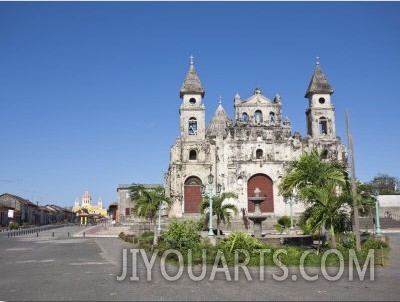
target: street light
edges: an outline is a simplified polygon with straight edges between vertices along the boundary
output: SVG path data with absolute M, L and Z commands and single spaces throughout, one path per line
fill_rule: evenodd
M 158 225 L 157 232 L 158 230 L 158 235 L 160 235 L 161 229 L 161 209 L 163 201 L 160 201 L 159 205 L 158 218 Z
M 380 236 L 381 234 L 380 224 L 379 217 L 379 190 L 378 188 L 374 188 L 373 191 L 375 198 L 375 217 L 376 231 L 376 235 Z
M 211 172 L 208 176 L 209 192 L 209 232 L 208 236 L 210 237 L 214 237 L 213 226 L 213 199 L 212 201 L 213 195 L 213 190 L 214 176 Z M 219 184 L 217 184 L 216 192 L 218 196 L 219 195 L 221 190 L 221 185 Z M 201 190 L 204 195 L 205 192 L 205 187 L 203 186 L 201 186 Z
M 286 197 L 284 198 L 284 202 L 290 205 L 290 215 L 291 223 L 290 230 L 292 231 L 294 230 L 293 221 L 293 204 L 296 203 L 297 203 L 297 199 L 292 197 L 291 195 L 290 197 Z

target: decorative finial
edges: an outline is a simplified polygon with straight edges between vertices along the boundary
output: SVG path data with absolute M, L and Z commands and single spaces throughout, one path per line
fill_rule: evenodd
M 317 55 L 316 60 L 316 65 L 319 65 L 319 57 Z
M 222 98 L 220 94 L 219 99 L 219 104 L 222 104 Z
M 190 64 L 193 65 L 194 63 L 194 57 L 192 54 L 190 57 Z

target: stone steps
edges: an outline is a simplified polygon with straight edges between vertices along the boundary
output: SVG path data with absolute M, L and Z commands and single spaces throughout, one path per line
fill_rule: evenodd
M 400 228 L 400 221 L 397 221 L 391 218 L 384 217 L 380 217 L 382 218 L 379 218 L 380 228 L 383 229 L 396 228 Z M 374 227 L 374 221 L 372 217 L 361 217 L 360 216 L 359 221 L 360 230 L 367 229 L 373 229 Z
M 239 217 L 235 218 L 231 219 L 229 226 L 221 223 L 219 227 L 224 233 L 228 233 L 239 230 L 244 232 L 246 229 L 243 218 Z M 153 231 L 154 227 L 152 223 L 148 222 L 134 221 L 131 220 L 128 224 L 130 232 L 135 233 L 142 233 L 146 231 Z M 279 218 L 278 216 L 268 216 L 267 219 L 262 222 L 262 233 L 274 234 L 277 232 L 274 226 Z M 171 222 L 176 220 L 181 221 L 187 219 L 191 219 L 196 220 L 200 218 L 200 214 L 185 214 L 184 217 L 178 218 L 170 218 L 166 216 L 161 218 L 161 229 L 165 230 Z M 249 220 L 248 231 L 252 232 L 253 228 L 253 222 Z M 215 217 L 213 223 L 213 228 L 217 229 Z M 158 222 L 158 218 L 155 221 L 156 225 Z M 297 230 L 299 228 L 294 228 Z M 295 220 L 298 218 L 294 218 Z

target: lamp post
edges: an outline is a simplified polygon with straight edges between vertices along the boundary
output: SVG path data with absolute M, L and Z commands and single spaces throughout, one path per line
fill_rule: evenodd
M 213 236 L 214 238 L 213 225 L 213 190 L 214 176 L 211 172 L 208 176 L 209 192 L 209 232 L 208 236 L 212 238 Z M 217 187 L 216 191 L 217 195 L 219 195 L 221 190 L 221 185 L 217 183 Z M 203 195 L 205 192 L 205 188 L 203 185 L 201 188 Z
M 375 201 L 375 215 L 376 235 L 380 236 L 381 234 L 380 224 L 379 217 L 379 190 L 378 188 L 374 188 L 373 193 L 374 191 Z
M 291 196 L 290 197 L 284 198 L 284 202 L 288 204 L 289 204 L 290 208 L 290 214 L 291 224 L 290 229 L 292 233 L 294 231 L 293 220 L 293 204 L 298 202 L 297 201 L 297 200 Z
M 158 211 L 158 228 L 157 226 L 158 235 L 159 237 L 161 230 L 161 211 L 162 201 L 160 201 Z

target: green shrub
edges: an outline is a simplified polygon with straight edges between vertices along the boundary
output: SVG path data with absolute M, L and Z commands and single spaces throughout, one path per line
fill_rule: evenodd
M 293 246 L 287 246 L 286 248 L 285 246 L 286 253 L 280 253 L 279 256 L 282 263 L 288 266 L 292 266 L 297 265 L 300 263 L 300 259 L 303 253 L 304 253 L 304 249 Z
M 281 234 L 287 229 L 290 227 L 291 227 L 291 218 L 288 216 L 283 216 L 279 218 L 276 224 L 274 224 L 275 229 Z
M 135 239 L 135 235 L 131 234 L 126 234 L 124 240 L 124 241 L 132 243 L 134 243 Z
M 378 239 L 372 238 L 374 237 L 369 237 L 362 245 L 362 249 L 366 251 L 367 251 L 370 249 L 375 249 L 388 248 L 389 246 L 386 242 Z
M 198 247 L 201 242 L 201 237 L 199 234 L 199 223 L 191 219 L 190 219 L 179 222 L 176 220 L 171 223 L 166 231 L 162 235 L 164 241 L 168 247 L 168 248 L 182 250 L 194 249 L 194 248 Z
M 10 230 L 18 229 L 19 228 L 19 224 L 14 222 L 9 223 L 9 226 L 8 226 Z
M 261 242 L 257 239 L 251 236 L 248 232 L 240 231 L 233 231 L 226 239 L 219 242 L 217 248 L 222 250 L 227 259 L 231 259 L 234 257 L 235 251 L 241 249 L 249 251 L 249 255 L 254 255 L 254 249 L 261 249 L 263 246 Z M 243 253 L 239 253 L 239 260 L 243 262 L 243 257 L 247 256 Z
M 348 233 L 344 234 L 338 234 L 336 240 L 337 238 L 337 248 L 340 249 L 352 249 L 356 248 L 356 234 L 354 233 Z

